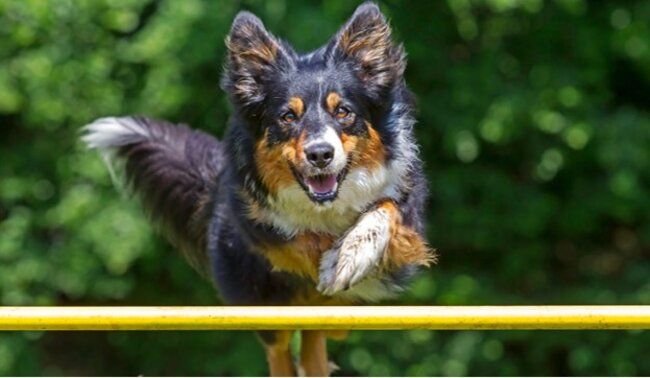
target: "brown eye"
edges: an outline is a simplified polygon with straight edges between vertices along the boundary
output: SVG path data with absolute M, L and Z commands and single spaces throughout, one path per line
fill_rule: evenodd
M 350 111 L 347 107 L 343 106 L 339 106 L 336 110 L 335 113 L 335 117 L 340 120 L 342 120 L 346 118 L 350 115 L 351 112 Z
M 297 119 L 297 118 L 296 114 L 292 111 L 288 111 L 281 116 L 283 117 L 281 117 L 284 122 L 289 123 L 295 122 Z

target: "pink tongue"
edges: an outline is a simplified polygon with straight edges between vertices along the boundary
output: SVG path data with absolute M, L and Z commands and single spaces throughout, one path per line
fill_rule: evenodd
M 306 179 L 306 182 L 313 192 L 317 194 L 325 194 L 333 191 L 336 185 L 337 181 L 335 175 L 325 175 L 327 176 L 311 177 Z

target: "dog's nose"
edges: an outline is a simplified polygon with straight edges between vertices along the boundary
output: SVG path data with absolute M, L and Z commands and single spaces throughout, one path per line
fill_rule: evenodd
M 307 159 L 313 166 L 320 168 L 325 168 L 330 164 L 333 159 L 334 155 L 334 147 L 327 143 L 319 143 L 308 147 L 305 151 Z

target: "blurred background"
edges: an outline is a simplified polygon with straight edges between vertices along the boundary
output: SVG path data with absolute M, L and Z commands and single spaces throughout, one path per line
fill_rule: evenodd
M 410 56 L 406 79 L 419 99 L 418 138 L 433 192 L 429 206 L 428 238 L 441 254 L 439 264 L 421 276 L 398 303 L 425 305 L 592 304 L 650 304 L 650 1 L 524 0 L 449 0 L 425 2 L 388 1 L 380 3 Z M 189 124 L 221 136 L 230 111 L 218 84 L 224 53 L 223 40 L 235 13 L 242 8 L 256 12 L 275 34 L 292 42 L 298 50 L 307 51 L 324 44 L 358 5 L 345 1 L 56 0 L 0 0 L 0 304 L 5 305 L 211 305 L 219 302 L 210 284 L 199 279 L 169 245 L 153 234 L 137 204 L 115 189 L 101 160 L 78 142 L 80 126 L 107 115 L 143 114 Z M 332 357 L 345 375 L 650 375 L 650 333 L 625 331 L 575 332 L 390 332 L 353 332 L 346 342 L 331 342 Z M 0 333 L 0 375 L 265 375 L 264 355 L 252 332 L 113 332 L 73 333 Z

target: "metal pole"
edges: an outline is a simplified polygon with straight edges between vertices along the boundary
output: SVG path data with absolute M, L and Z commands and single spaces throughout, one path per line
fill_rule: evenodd
M 0 307 L 0 330 L 214 330 L 309 329 L 355 329 L 378 330 L 421 329 L 444 330 L 505 330 L 522 329 L 537 330 L 582 329 L 650 329 L 650 306 L 343 306 L 321 307 L 224 307 Z

